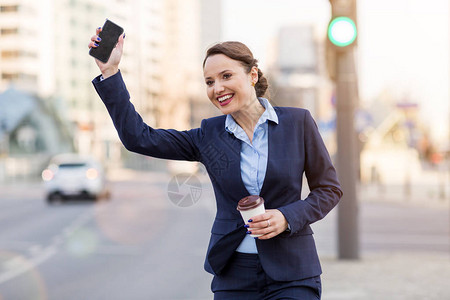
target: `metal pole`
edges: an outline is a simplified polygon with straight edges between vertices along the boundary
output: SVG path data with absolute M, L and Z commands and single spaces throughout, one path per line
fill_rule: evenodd
M 338 206 L 338 255 L 340 259 L 359 259 L 359 240 L 358 207 L 356 185 L 358 178 L 358 165 L 359 155 L 357 150 L 356 135 L 354 124 L 355 109 L 357 100 L 357 81 L 354 58 L 354 50 L 352 48 L 336 52 L 336 76 L 337 116 L 337 167 L 339 178 L 344 194 Z

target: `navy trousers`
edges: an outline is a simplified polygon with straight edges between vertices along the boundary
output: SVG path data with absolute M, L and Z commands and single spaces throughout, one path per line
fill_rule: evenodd
M 320 299 L 321 293 L 321 283 L 320 276 L 300 280 L 283 282 L 273 280 L 266 275 L 261 265 L 257 254 L 248 254 L 235 252 L 225 268 L 221 274 L 213 278 L 211 288 L 214 293 L 214 300 L 282 300 L 280 299 L 305 300 Z

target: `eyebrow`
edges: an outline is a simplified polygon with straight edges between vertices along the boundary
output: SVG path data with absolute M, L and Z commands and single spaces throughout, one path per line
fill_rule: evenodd
M 219 73 L 219 75 L 227 72 L 232 72 L 232 70 L 227 70 L 229 69 L 225 70 L 224 70 Z M 205 77 L 205 79 L 210 79 L 213 77 L 208 76 L 210 77 Z

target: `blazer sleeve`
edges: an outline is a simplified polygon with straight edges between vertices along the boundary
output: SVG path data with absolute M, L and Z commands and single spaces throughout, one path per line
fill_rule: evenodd
M 323 218 L 336 206 L 343 193 L 339 184 L 336 171 L 332 163 L 328 152 L 318 130 L 318 128 L 309 111 L 306 111 L 304 122 L 305 171 L 306 176 L 310 190 L 309 195 L 303 200 L 299 200 L 279 208 L 285 217 L 291 228 L 291 234 L 295 234 L 306 226 Z
M 179 131 L 171 129 L 167 130 L 163 129 L 155 129 L 147 125 L 136 111 L 133 105 L 130 101 L 130 97 L 120 72 L 104 80 L 100 80 L 100 76 L 96 77 L 92 82 L 97 92 L 104 103 L 107 109 L 120 138 L 125 148 L 133 152 L 158 158 L 180 160 L 197 161 L 201 160 L 197 145 L 203 139 L 202 128 L 193 129 L 188 131 Z

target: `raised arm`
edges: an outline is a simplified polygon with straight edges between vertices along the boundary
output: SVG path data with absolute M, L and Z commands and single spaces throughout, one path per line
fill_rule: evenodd
M 130 97 L 119 70 L 119 65 L 123 52 L 124 36 L 120 36 L 118 42 L 106 64 L 96 59 L 95 60 L 102 74 L 92 81 L 97 92 L 104 103 L 113 121 L 115 127 L 124 146 L 129 150 L 138 153 L 159 158 L 180 160 L 199 161 L 199 153 L 196 145 L 201 141 L 202 137 L 201 129 L 194 129 L 187 131 L 168 130 L 160 129 L 154 129 L 145 124 L 130 101 Z M 97 47 L 101 42 L 98 36 L 102 28 L 98 28 L 95 35 L 91 37 L 91 41 L 88 47 Z
M 179 160 L 199 161 L 199 154 L 197 146 L 201 141 L 203 137 L 202 131 L 200 128 L 184 131 L 157 129 L 152 128 L 143 122 L 142 118 L 136 111 L 133 105 L 129 100 L 129 95 L 121 75 L 120 70 L 116 74 L 102 81 L 99 76 L 93 80 L 94 87 L 104 103 L 113 121 L 115 127 L 123 144 L 128 150 L 145 155 L 159 158 Z

